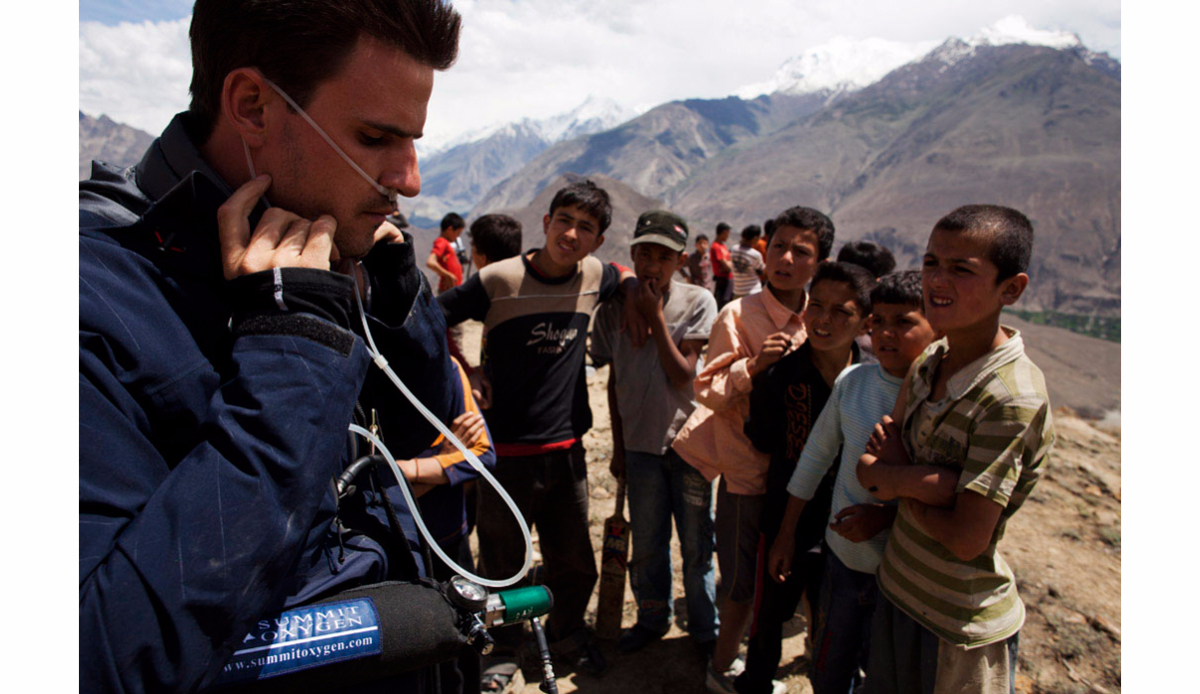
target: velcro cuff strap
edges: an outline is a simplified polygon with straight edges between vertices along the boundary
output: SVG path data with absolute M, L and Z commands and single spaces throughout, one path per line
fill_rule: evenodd
M 284 335 L 305 338 L 326 346 L 345 356 L 350 356 L 354 341 L 353 334 L 315 316 L 306 314 L 290 314 L 286 315 L 264 315 L 247 318 L 234 325 L 234 337 L 249 335 Z
M 236 278 L 229 283 L 230 300 L 233 307 L 233 323 L 235 332 L 240 332 L 240 324 L 248 319 L 267 316 L 309 314 L 349 330 L 354 287 L 351 278 L 333 272 L 308 268 L 276 268 Z

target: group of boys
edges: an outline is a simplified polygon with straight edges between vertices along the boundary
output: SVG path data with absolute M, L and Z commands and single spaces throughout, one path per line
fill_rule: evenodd
M 615 644 L 619 653 L 638 651 L 667 634 L 672 618 L 671 523 L 679 531 L 688 632 L 707 661 L 706 684 L 712 692 L 777 693 L 783 626 L 805 598 L 810 605 L 810 672 L 815 692 L 837 694 L 865 685 L 870 692 L 1013 691 L 1017 636 L 1024 615 L 1011 571 L 995 550 L 1006 522 L 1035 484 L 1054 437 L 1044 379 L 1024 354 L 1020 334 L 999 324 L 1001 309 L 1017 301 L 1026 284 L 1033 228 L 1020 212 L 997 206 L 963 206 L 936 222 L 919 271 L 895 272 L 891 253 L 871 243 L 847 244 L 833 262 L 834 224 L 813 208 L 791 207 L 767 223 L 759 291 L 740 296 L 719 310 L 716 293 L 695 281 L 710 249 L 702 235 L 689 256 L 687 221 L 661 209 L 640 215 L 630 240 L 633 273 L 589 256 L 603 243 L 611 212 L 605 191 L 584 180 L 558 192 L 544 221 L 545 247 L 481 268 L 469 282 L 438 297 L 448 323 L 482 320 L 498 477 L 539 533 L 547 583 L 557 597 L 549 628 L 555 651 L 573 653 L 576 665 L 597 675 L 608 666 L 584 626 L 584 611 L 598 575 L 587 527 L 588 488 L 581 439 L 591 424 L 584 379 L 585 347 L 597 366 L 611 364 L 607 386 L 614 438 L 611 472 L 627 481 L 633 542 L 629 568 L 638 620 Z M 490 489 L 480 491 L 480 560 L 485 575 L 509 575 L 518 567 L 520 536 Z M 515 671 L 516 634 L 502 640 L 510 657 L 483 679 L 485 690 L 502 690 Z M 748 626 L 751 634 L 745 660 L 737 655 Z M 595 308 L 590 347 L 585 344 L 589 316 Z M 714 581 L 714 547 L 722 580 Z

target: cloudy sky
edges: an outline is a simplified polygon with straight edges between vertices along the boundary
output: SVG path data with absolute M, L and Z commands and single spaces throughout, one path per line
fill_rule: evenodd
M 914 45 L 973 35 L 1006 16 L 1019 15 L 1036 28 L 1077 33 L 1088 47 L 1121 57 L 1121 16 L 1119 0 L 1007 0 L 973 4 L 958 0 L 917 0 L 903 4 L 887 0 L 654 0 L 460 0 L 454 3 L 464 17 L 459 61 L 437 78 L 426 131 L 430 145 L 484 125 L 527 117 L 542 118 L 571 110 L 590 95 L 610 98 L 638 112 L 672 99 L 725 97 L 749 85 L 767 82 L 784 61 L 819 46 L 871 39 Z M 190 65 L 187 34 L 191 3 L 186 0 L 81 0 L 79 7 L 79 109 L 94 116 L 103 113 L 157 135 L 175 112 L 186 108 Z

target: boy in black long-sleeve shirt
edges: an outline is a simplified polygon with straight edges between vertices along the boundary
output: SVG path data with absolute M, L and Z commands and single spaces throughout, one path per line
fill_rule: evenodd
M 805 343 L 754 379 L 745 431 L 755 447 L 771 455 L 761 520 L 760 567 L 766 567 L 765 553 L 778 533 L 788 495 L 786 488 L 809 432 L 829 397 L 836 377 L 849 365 L 857 362 L 860 354 L 854 340 L 864 329 L 871 309 L 869 293 L 875 279 L 863 268 L 847 263 L 823 263 L 814 275 L 803 316 L 807 332 Z M 799 521 L 793 565 L 782 582 L 775 582 L 762 569 L 757 581 L 759 593 L 747 656 L 746 669 L 733 683 L 740 694 L 769 694 L 774 691 L 772 679 L 780 659 L 783 624 L 794 614 L 801 598 L 807 594 L 810 606 L 816 604 L 823 563 L 819 545 L 829 513 L 836 469 L 832 469 Z

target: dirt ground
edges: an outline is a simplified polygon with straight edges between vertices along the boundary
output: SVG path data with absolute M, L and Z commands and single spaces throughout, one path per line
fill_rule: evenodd
M 1120 431 L 1109 428 L 1104 430 L 1064 409 L 1056 413 L 1057 442 L 1049 466 L 1032 495 L 1010 522 L 1000 550 L 1014 570 L 1028 614 L 1020 639 L 1017 691 L 1026 694 L 1102 694 L 1121 691 L 1121 510 Z M 673 693 L 704 693 L 704 663 L 682 627 L 678 608 L 675 623 L 664 639 L 633 655 L 618 654 L 610 641 L 601 643 L 612 667 L 600 679 L 562 669 L 558 670 L 559 691 L 593 694 Z M 605 390 L 607 367 L 594 372 L 587 380 L 595 425 L 585 438 L 590 486 L 592 540 L 599 552 L 603 520 L 614 513 L 616 484 L 607 469 L 612 447 Z M 789 694 L 812 692 L 807 676 L 804 618 L 796 615 L 785 630 L 783 656 L 777 678 L 785 682 Z M 465 355 L 478 355 L 478 324 L 467 323 Z M 681 571 L 677 540 L 673 541 L 677 607 L 682 607 Z M 627 582 L 623 626 L 629 628 L 635 621 L 635 605 Z M 540 691 L 532 670 L 529 681 L 513 689 L 521 694 L 536 694 Z M 587 619 L 593 620 L 596 601 L 594 594 Z

